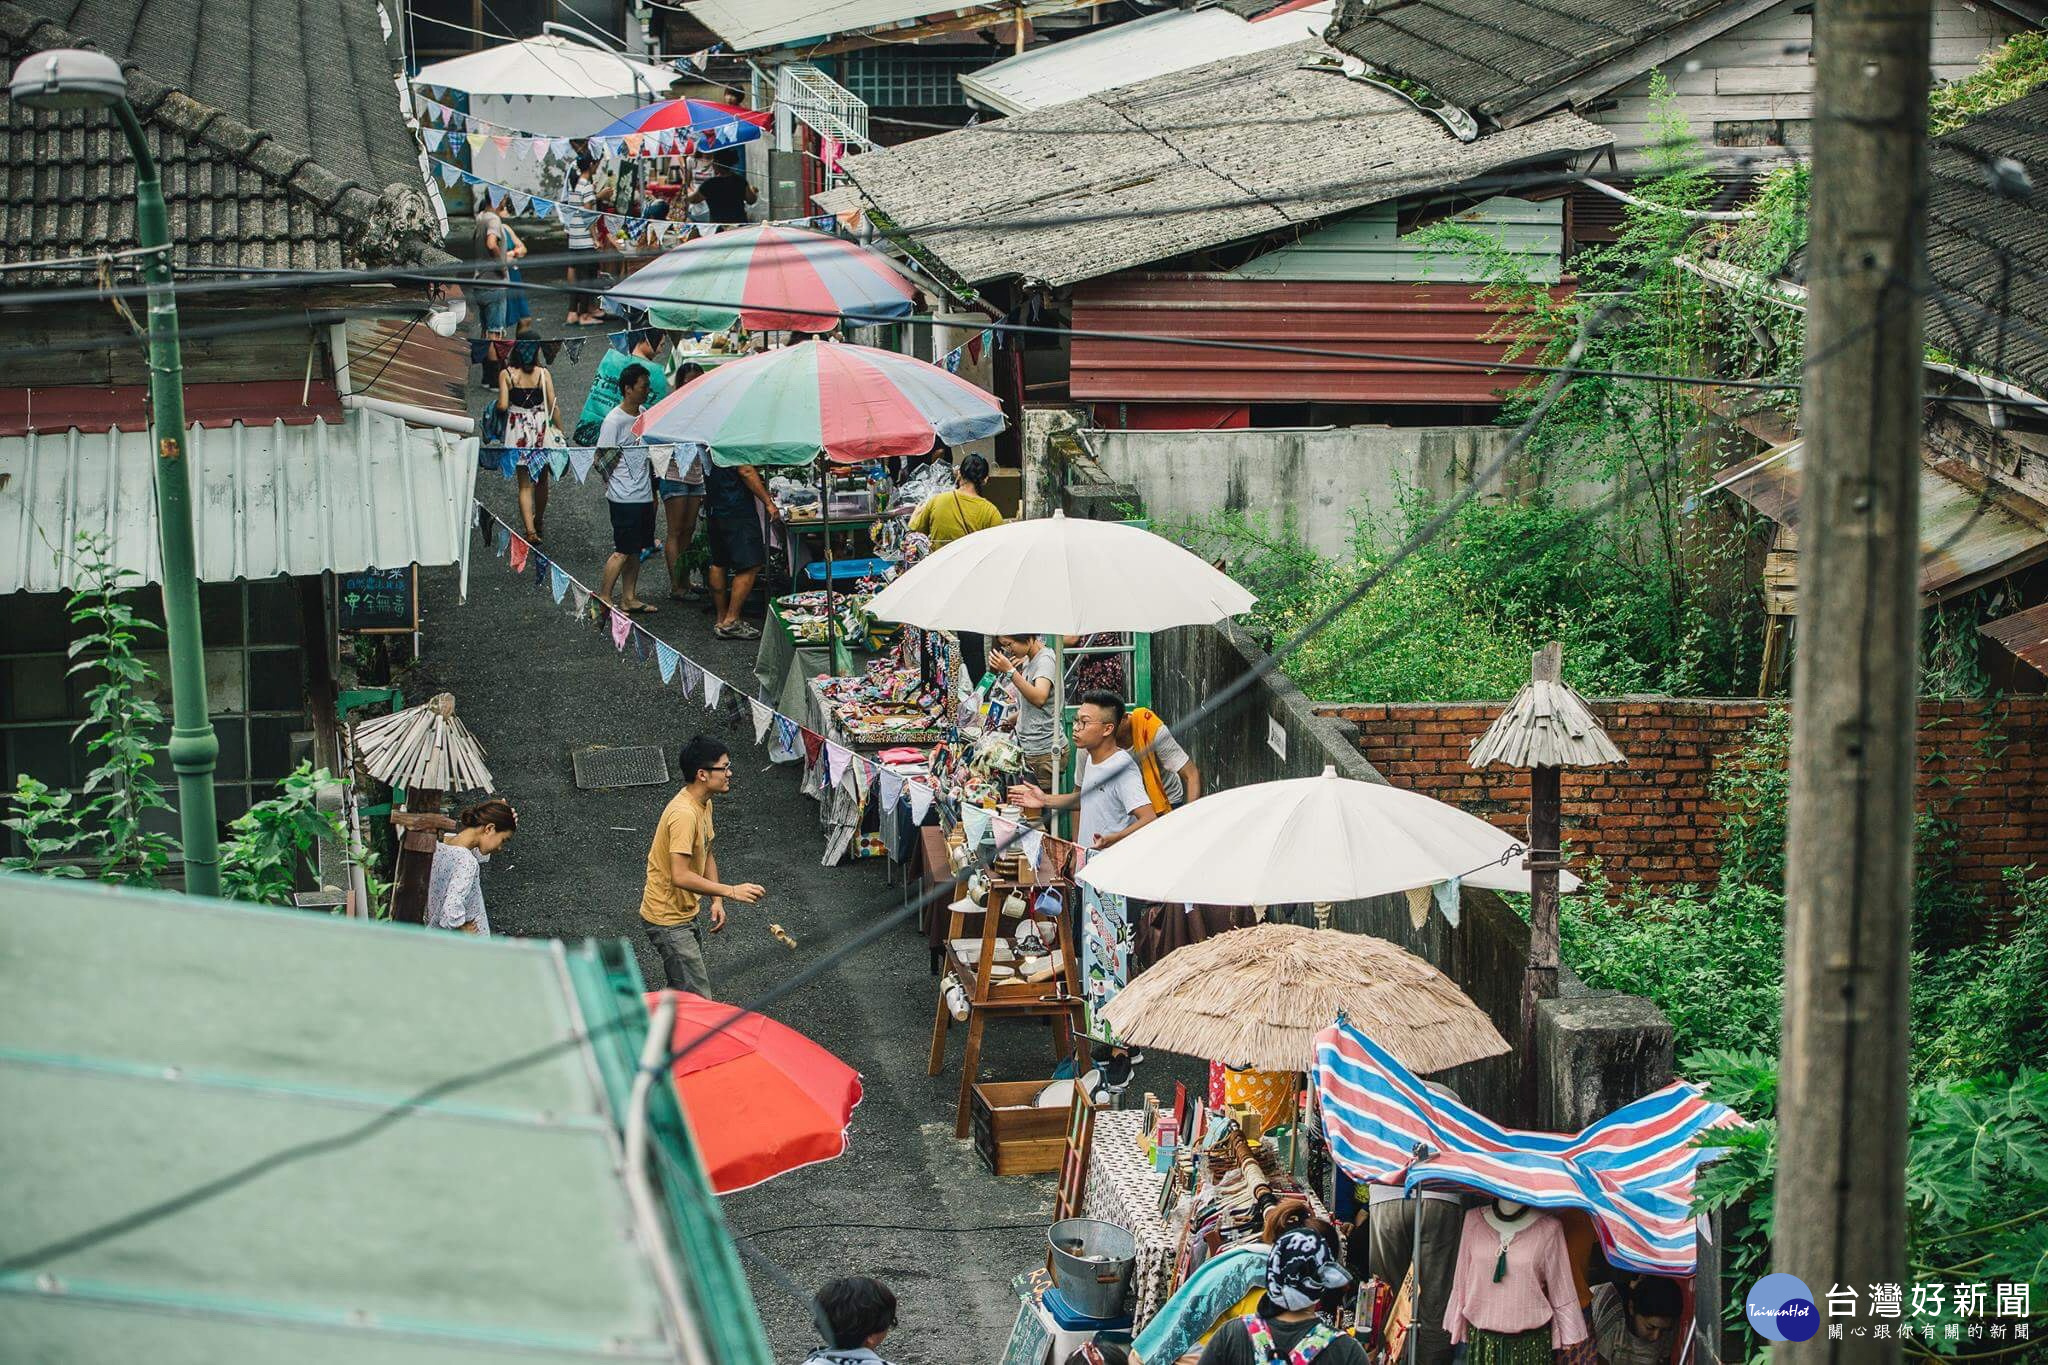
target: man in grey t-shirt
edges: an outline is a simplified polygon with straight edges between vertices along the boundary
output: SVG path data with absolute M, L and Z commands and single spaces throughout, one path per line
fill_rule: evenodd
M 1136 764 L 1128 753 L 1118 746 L 1116 736 L 1126 710 L 1121 698 L 1109 691 L 1084 692 L 1077 710 L 1073 734 L 1075 745 L 1083 754 L 1076 793 L 1053 795 L 1030 783 L 1010 788 L 1010 801 L 1026 809 L 1079 809 L 1075 843 L 1092 850 L 1110 847 L 1156 817 Z
M 1041 788 L 1051 787 L 1059 749 L 1055 716 L 1056 659 L 1037 635 L 995 635 L 988 662 L 990 669 L 999 676 L 1008 676 L 1017 707 L 1015 738 L 1029 777 Z

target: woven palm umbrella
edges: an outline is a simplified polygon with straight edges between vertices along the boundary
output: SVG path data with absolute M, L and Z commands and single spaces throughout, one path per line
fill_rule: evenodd
M 484 748 L 455 715 L 453 694 L 441 693 L 421 705 L 357 723 L 352 733 L 357 757 L 371 777 L 394 786 L 442 791 L 490 790 L 495 784 L 484 762 Z
M 1384 940 L 1354 933 L 1271 923 L 1229 931 L 1169 953 L 1127 986 L 1099 1013 L 1119 1041 L 1219 1061 L 1233 1069 L 1302 1073 L 1315 1063 L 1315 1037 L 1341 1014 L 1414 1072 L 1431 1073 L 1509 1051 L 1509 1045 L 1480 1008 L 1446 976 L 1422 959 Z

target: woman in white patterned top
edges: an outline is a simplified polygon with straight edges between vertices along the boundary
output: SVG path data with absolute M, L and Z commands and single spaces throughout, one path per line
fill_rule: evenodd
M 431 866 L 425 920 L 426 926 L 488 936 L 490 929 L 480 884 L 480 865 L 507 842 L 517 827 L 517 814 L 508 802 L 495 796 L 461 811 L 459 831 L 436 845 Z

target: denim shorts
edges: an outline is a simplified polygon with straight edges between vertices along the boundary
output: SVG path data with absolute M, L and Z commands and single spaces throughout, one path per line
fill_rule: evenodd
M 509 306 L 506 288 L 471 286 L 470 296 L 475 300 L 483 329 L 487 332 L 498 332 L 508 328 Z
M 665 478 L 657 478 L 659 496 L 664 499 L 676 497 L 688 497 L 703 498 L 707 490 L 703 482 L 691 483 Z

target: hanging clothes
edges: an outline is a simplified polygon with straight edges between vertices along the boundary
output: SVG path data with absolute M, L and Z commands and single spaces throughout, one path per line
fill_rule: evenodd
M 1547 1363 L 1551 1348 L 1567 1348 L 1588 1335 L 1579 1305 L 1563 1228 L 1556 1216 L 1527 1208 L 1514 1217 L 1502 1216 L 1491 1203 L 1465 1214 L 1451 1298 L 1442 1324 L 1454 1343 L 1473 1342 L 1467 1361 L 1475 1365 L 1483 1352 L 1497 1365 L 1526 1365 L 1519 1353 L 1527 1349 L 1517 1338 L 1544 1328 L 1542 1361 Z

